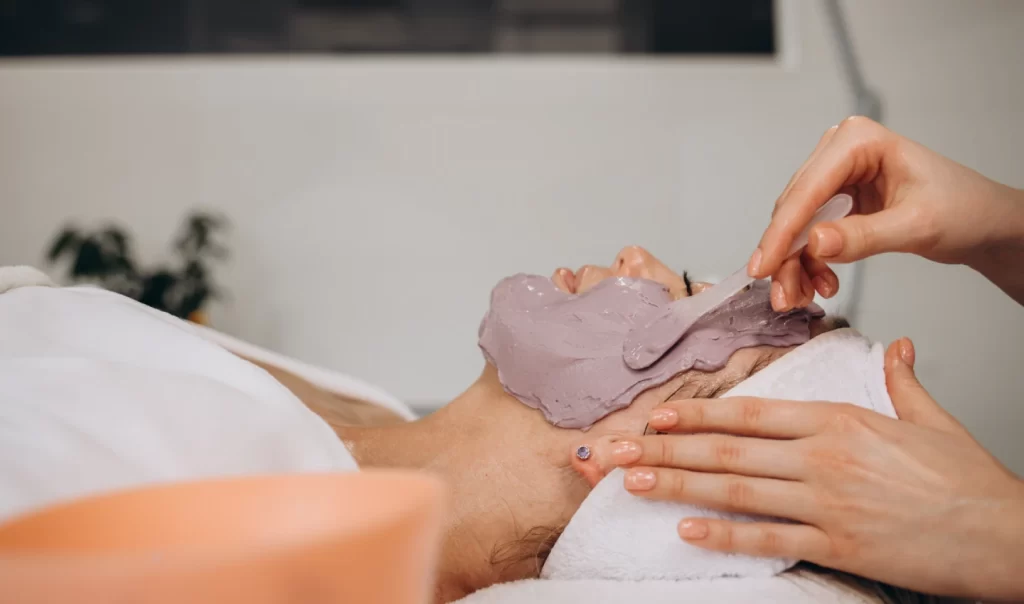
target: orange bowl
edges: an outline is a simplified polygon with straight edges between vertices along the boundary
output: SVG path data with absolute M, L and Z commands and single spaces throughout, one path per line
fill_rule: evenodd
M 229 603 L 262 604 L 299 603 L 420 604 L 430 601 L 440 543 L 445 489 L 436 478 L 407 472 L 369 471 L 340 474 L 305 474 L 238 478 L 169 484 L 94 496 L 45 508 L 0 525 L 0 601 L 24 603 Z

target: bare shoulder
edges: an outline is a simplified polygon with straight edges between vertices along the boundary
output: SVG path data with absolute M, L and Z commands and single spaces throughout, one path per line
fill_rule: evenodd
M 245 357 L 240 357 L 265 371 L 294 394 L 308 408 L 333 427 L 360 426 L 381 426 L 405 423 L 406 420 L 387 408 L 365 401 L 340 395 L 320 387 L 280 367 Z

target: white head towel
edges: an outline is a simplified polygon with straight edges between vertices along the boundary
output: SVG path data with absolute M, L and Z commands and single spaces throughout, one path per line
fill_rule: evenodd
M 652 501 L 630 494 L 623 488 L 623 470 L 614 470 L 597 485 L 574 516 L 554 547 L 542 571 L 542 579 L 703 580 L 725 577 L 769 577 L 784 571 L 795 564 L 794 560 L 756 558 L 705 551 L 688 544 L 678 537 L 677 526 L 683 517 L 753 518 L 717 512 L 685 504 Z M 848 402 L 893 417 L 895 413 L 885 386 L 883 346 L 872 343 L 852 329 L 842 329 L 824 334 L 799 347 L 732 389 L 726 396 L 753 396 L 791 400 Z

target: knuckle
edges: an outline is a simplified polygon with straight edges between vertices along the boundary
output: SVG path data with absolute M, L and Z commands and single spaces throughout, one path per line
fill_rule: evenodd
M 677 459 L 676 451 L 674 445 L 674 438 L 662 436 L 655 439 L 658 445 L 654 448 L 658 457 L 657 461 L 665 465 L 671 466 L 676 465 Z
M 861 555 L 861 546 L 857 540 L 851 535 L 844 532 L 836 537 L 831 538 L 825 552 L 826 562 L 838 562 L 856 559 Z
M 771 529 L 765 528 L 757 529 L 757 533 L 753 544 L 753 548 L 756 553 L 765 556 L 777 555 L 781 550 L 781 539 L 777 532 Z
M 790 190 L 790 195 L 796 198 L 803 197 L 813 192 L 813 183 L 808 181 L 807 179 L 801 179 L 794 183 Z
M 830 444 L 825 446 L 813 449 L 809 452 L 808 456 L 811 461 L 813 466 L 825 471 L 830 472 L 842 471 L 848 469 L 855 461 L 854 455 L 842 448 Z
M 748 398 L 743 400 L 740 405 L 741 421 L 743 426 L 747 428 L 755 428 L 759 427 L 762 420 L 762 416 L 764 412 L 764 404 L 761 400 L 754 398 Z
M 828 423 L 828 428 L 835 432 L 843 434 L 853 433 L 864 430 L 868 427 L 864 420 L 862 412 L 860 408 L 848 403 L 839 403 Z
M 818 509 L 831 515 L 842 518 L 847 520 L 861 511 L 861 506 L 856 500 L 850 497 L 832 493 L 818 494 L 815 498 L 815 502 Z
M 684 477 L 682 472 L 675 471 L 673 472 L 660 472 L 660 474 L 658 483 L 665 482 L 669 492 L 674 495 L 679 496 L 683 494 L 686 486 Z M 664 482 L 660 478 L 668 478 Z
M 862 129 L 871 127 L 875 122 L 869 118 L 861 115 L 852 115 L 845 118 L 839 125 L 840 128 L 849 129 L 855 128 Z
M 721 467 L 727 470 L 731 470 L 735 468 L 744 456 L 744 451 L 743 447 L 736 443 L 735 439 L 724 437 L 719 437 L 713 445 L 713 451 L 715 459 Z
M 752 495 L 750 486 L 742 480 L 736 479 L 730 479 L 726 486 L 726 500 L 729 505 L 737 509 L 745 509 L 752 499 Z

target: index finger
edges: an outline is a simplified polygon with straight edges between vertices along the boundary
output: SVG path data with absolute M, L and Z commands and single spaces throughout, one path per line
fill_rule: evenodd
M 808 223 L 818 209 L 845 186 L 875 176 L 881 155 L 881 142 L 889 130 L 866 118 L 848 118 L 796 178 L 780 199 L 773 217 L 758 246 L 762 259 L 751 276 L 762 278 L 775 273 L 786 259 L 785 255 L 796 236 Z
M 776 439 L 795 439 L 808 437 L 821 432 L 839 415 L 861 414 L 864 410 L 847 403 L 811 402 L 786 401 L 753 397 L 732 397 L 721 399 L 697 399 L 666 402 L 652 411 L 649 423 L 652 428 L 664 432 L 687 433 L 704 433 L 708 432 Z

